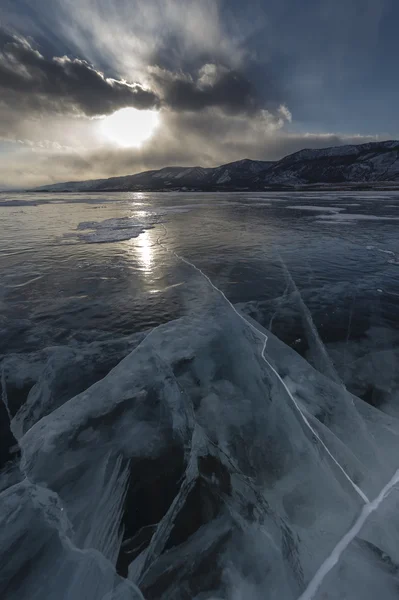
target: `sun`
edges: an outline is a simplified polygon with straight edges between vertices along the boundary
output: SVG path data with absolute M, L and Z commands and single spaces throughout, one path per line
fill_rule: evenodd
M 100 127 L 102 135 L 114 144 L 124 147 L 139 147 L 153 135 L 159 124 L 159 112 L 151 110 L 139 110 L 129 107 L 117 111 L 109 116 L 103 118 L 100 123 Z

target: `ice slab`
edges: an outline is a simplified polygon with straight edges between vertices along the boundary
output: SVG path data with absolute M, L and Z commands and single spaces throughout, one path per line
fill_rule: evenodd
M 1 593 L 12 600 L 78 599 L 195 598 L 258 599 L 288 600 L 351 597 L 374 600 L 378 585 L 384 590 L 384 600 L 395 600 L 399 553 L 396 541 L 399 528 L 395 473 L 398 467 L 399 420 L 350 393 L 326 362 L 329 357 L 321 353 L 318 370 L 255 321 L 237 311 L 197 268 L 191 294 L 202 289 L 204 302 L 188 316 L 153 329 L 104 377 L 80 392 L 59 399 L 56 383 L 65 367 L 79 363 L 79 350 L 53 352 L 39 376 L 33 365 L 29 376 L 37 381 L 27 404 L 11 415 L 18 430 L 23 481 L 5 489 L 1 494 Z M 13 367 L 9 364 L 6 383 L 12 379 Z

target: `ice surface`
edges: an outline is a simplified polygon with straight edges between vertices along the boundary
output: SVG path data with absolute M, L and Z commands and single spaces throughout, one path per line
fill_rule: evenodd
M 104 243 L 118 241 L 128 240 L 136 237 L 145 231 L 146 227 L 140 222 L 135 219 L 127 217 L 121 218 L 113 218 L 98 222 L 94 221 L 90 222 L 83 222 L 78 225 L 78 231 L 83 231 L 90 230 L 90 233 L 77 233 L 76 236 L 79 240 L 91 243 Z M 151 227 L 151 223 L 146 226 Z
M 101 221 L 95 221 L 81 222 L 78 226 L 76 232 L 65 234 L 63 239 L 73 239 L 88 243 L 107 243 L 128 240 L 137 237 L 146 230 L 151 228 L 159 221 L 160 216 L 155 213 L 143 213 L 144 214 L 136 213 L 140 216 L 140 220 L 132 217 L 111 218 Z
M 187 292 L 200 298 L 197 309 L 185 317 L 156 328 L 132 342 L 125 355 L 117 349 L 104 377 L 95 369 L 96 348 L 54 348 L 25 362 L 21 356 L 10 356 L 2 366 L 2 394 L 21 453 L 20 480 L 0 493 L 0 595 L 11 600 L 128 600 L 142 598 L 254 600 L 319 600 L 397 598 L 399 565 L 398 476 L 399 414 L 370 405 L 346 388 L 340 370 L 323 347 L 305 305 L 287 270 L 287 291 L 298 299 L 316 368 L 271 333 L 237 309 L 193 263 L 175 254 L 190 274 Z M 31 389 L 22 404 L 15 401 L 17 387 Z M 345 363 L 342 347 L 334 349 Z M 365 350 L 362 369 L 368 370 Z M 380 356 L 381 366 L 388 358 Z
M 67 515 L 58 496 L 49 490 L 33 484 L 26 480 L 4 491 L 0 498 L 1 545 L 0 549 L 1 569 L 0 592 L 3 598 L 14 600 L 25 598 L 33 599 L 56 598 L 62 600 L 74 600 L 79 597 L 89 600 L 108 600 L 120 598 L 132 600 L 138 600 L 143 598 L 136 586 L 118 577 L 111 563 L 99 551 L 79 549 L 72 544 L 70 539 L 71 531 Z
M 24 206 L 28 207 L 31 206 L 36 206 L 39 204 L 33 201 L 25 200 L 11 199 L 9 200 L 1 200 L 0 203 L 0 207 L 5 207 L 3 208 L 11 207 L 9 208 L 15 207 L 19 207 Z
M 337 213 L 333 214 L 323 215 L 317 218 L 327 220 L 335 221 L 334 220 L 341 222 L 344 221 L 359 221 L 363 220 L 376 221 L 399 221 L 399 217 L 390 217 L 374 215 L 364 214 Z
M 304 205 L 298 204 L 300 205 L 286 206 L 287 209 L 295 210 L 312 211 L 316 212 L 339 213 L 345 210 L 345 208 L 343 207 L 334 207 L 322 206 Z
M 325 560 L 304 592 L 301 596 L 299 600 L 310 600 L 315 597 L 318 590 L 323 584 L 326 577 L 332 569 L 336 566 L 347 548 L 360 533 L 372 513 L 378 510 L 378 509 L 388 495 L 399 482 L 399 470 L 397 470 L 391 479 L 372 502 L 367 502 L 363 508 L 358 518 L 350 530 L 341 538 L 329 557 Z

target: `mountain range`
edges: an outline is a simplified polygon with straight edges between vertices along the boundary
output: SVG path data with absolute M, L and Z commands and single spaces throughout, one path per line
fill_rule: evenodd
M 324 186 L 371 188 L 380 185 L 391 187 L 399 186 L 399 141 L 385 141 L 354 145 L 340 146 L 322 149 L 305 149 L 289 155 L 278 161 L 265 161 L 245 159 L 212 168 L 175 166 L 131 175 L 86 181 L 58 183 L 37 188 L 32 191 L 49 192 L 64 192 L 141 191 L 232 191 L 282 189 Z

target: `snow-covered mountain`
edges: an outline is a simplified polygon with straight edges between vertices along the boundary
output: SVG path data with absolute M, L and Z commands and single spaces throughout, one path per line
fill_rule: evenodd
M 72 191 L 115 191 L 148 190 L 181 189 L 198 189 L 209 190 L 217 188 L 245 187 L 252 186 L 259 176 L 264 177 L 267 171 L 274 163 L 270 161 L 257 161 L 246 159 L 214 168 L 192 167 L 168 167 L 158 170 L 148 171 L 132 175 L 112 178 L 79 182 L 68 182 L 40 187 L 35 191 L 47 191 L 51 192 Z
M 124 191 L 179 190 L 222 191 L 247 189 L 260 190 L 270 187 L 315 184 L 329 184 L 399 182 L 399 141 L 386 141 L 356 145 L 340 146 L 323 149 L 305 149 L 290 155 L 276 162 L 245 159 L 214 168 L 192 167 L 168 167 L 126 176 L 78 182 L 69 182 L 43 186 L 34 190 L 53 192 L 74 191 Z
M 264 182 L 270 185 L 275 184 L 347 183 L 366 182 L 399 181 L 399 141 L 387 141 L 357 145 L 341 146 L 317 150 L 305 149 L 288 156 L 277 162 L 267 173 Z

